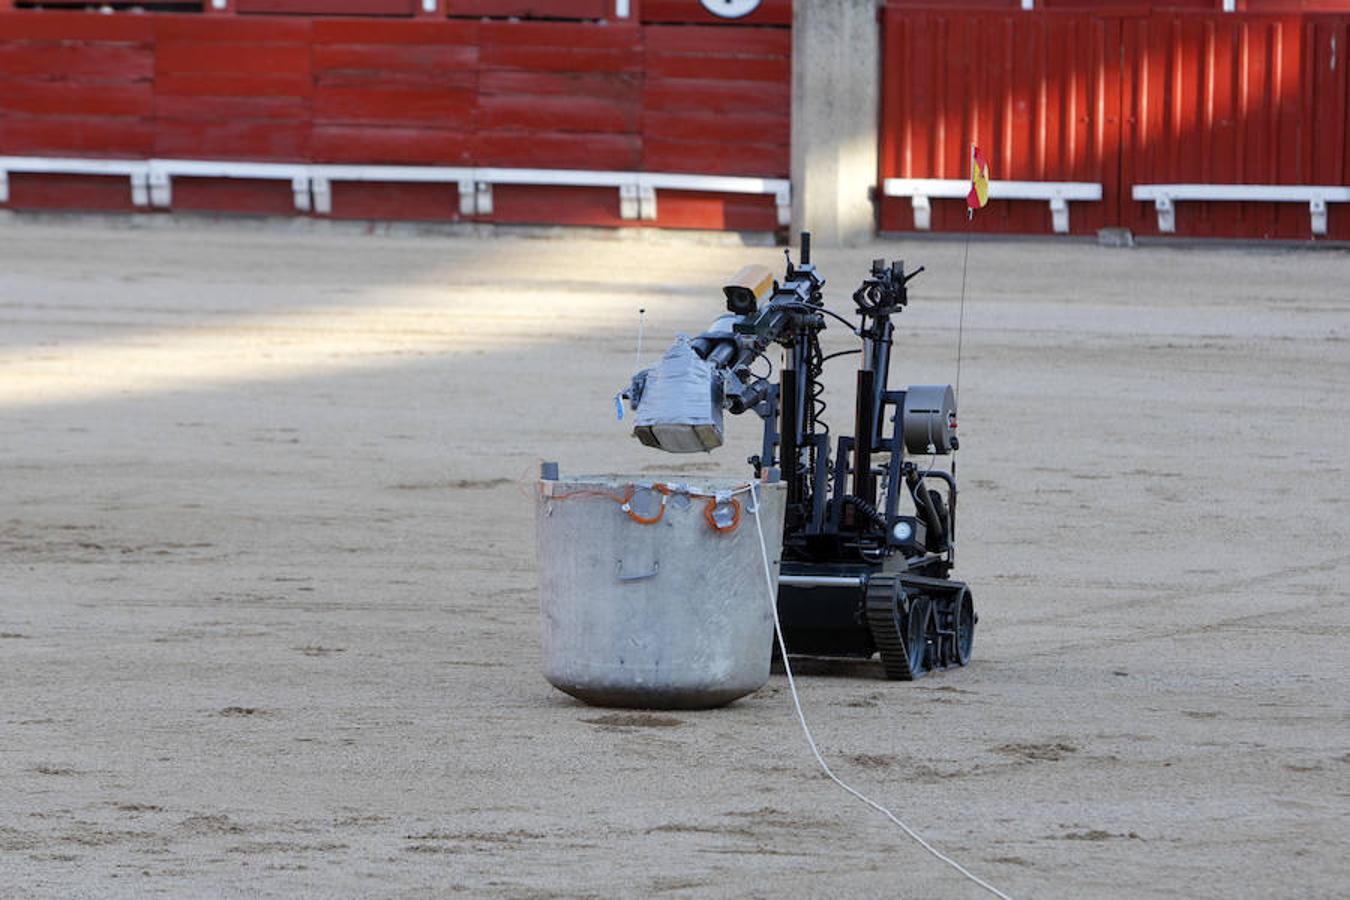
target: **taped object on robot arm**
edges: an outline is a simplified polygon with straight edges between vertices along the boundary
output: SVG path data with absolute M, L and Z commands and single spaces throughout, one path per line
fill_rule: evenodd
M 633 433 L 644 445 L 676 453 L 709 451 L 723 444 L 722 377 L 713 365 L 698 356 L 686 335 L 680 334 L 658 363 L 635 376 L 630 396 L 635 414 Z

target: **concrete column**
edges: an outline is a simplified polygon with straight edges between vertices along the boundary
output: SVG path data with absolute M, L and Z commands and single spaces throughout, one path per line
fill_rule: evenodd
M 791 139 L 792 223 L 793 235 L 805 228 L 822 247 L 854 245 L 871 239 L 875 231 L 875 213 L 871 193 L 876 183 L 880 84 L 880 29 L 877 0 L 795 0 L 793 24 Z

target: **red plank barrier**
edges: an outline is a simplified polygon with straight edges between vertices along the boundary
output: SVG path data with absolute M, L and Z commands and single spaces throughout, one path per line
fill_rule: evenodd
M 716 174 L 786 174 L 789 169 L 791 32 L 780 28 L 652 25 L 644 28 L 643 151 L 642 166 L 648 170 Z
M 1118 7 L 1067 0 L 1028 13 L 1004 3 L 936 5 L 890 0 L 885 8 L 883 105 L 879 179 L 965 178 L 970 142 L 983 146 L 997 179 L 1101 183 L 1102 201 L 1074 203 L 1071 232 L 1088 235 L 1103 227 L 1125 227 L 1145 236 L 1161 233 L 1154 203 L 1133 200 L 1136 185 L 1171 184 L 1330 186 L 1350 184 L 1348 72 L 1343 60 L 1350 31 L 1350 5 L 1248 0 L 1245 12 L 1217 13 L 1215 2 Z M 1308 202 L 1233 201 L 1214 197 L 1175 205 L 1175 234 L 1189 236 L 1308 238 L 1312 232 Z M 933 229 L 1050 233 L 1051 218 L 1045 204 L 995 200 L 968 225 L 961 199 L 932 201 Z M 879 224 L 884 232 L 914 228 L 912 205 L 901 196 L 880 201 Z M 1350 205 L 1328 204 L 1328 238 L 1350 240 Z M 1305 14 L 1306 9 L 1333 7 L 1344 14 Z
M 104 156 L 338 164 L 494 167 L 664 172 L 787 177 L 790 43 L 787 29 L 762 23 L 790 20 L 790 3 L 765 4 L 770 12 L 730 29 L 708 24 L 645 25 L 640 17 L 647 4 L 632 0 L 627 20 L 613 19 L 614 2 L 467 3 L 451 1 L 448 18 L 319 18 L 249 15 L 135 17 L 43 12 L 0 12 L 0 156 Z M 604 225 L 636 224 L 620 217 L 616 189 L 515 185 L 499 187 L 491 221 L 544 221 Z M 457 219 L 461 214 L 453 185 L 334 183 L 332 215 L 393 217 Z M 778 227 L 776 198 L 665 191 L 655 223 L 702 228 Z M 247 212 L 274 212 L 288 208 L 285 184 L 189 177 L 174 193 L 174 206 Z M 324 0 L 231 0 L 239 14 L 320 8 Z M 330 11 L 410 9 L 385 0 L 336 0 Z M 521 13 L 570 15 L 576 21 L 518 21 L 487 17 Z M 107 206 L 87 190 L 70 194 L 71 207 Z M 79 179 L 63 175 L 42 193 L 57 206 L 61 187 Z M 28 195 L 20 177 L 14 196 L 18 204 Z
M 99 16 L 76 13 L 19 13 L 0 14 L 0 152 L 18 155 L 68 155 L 143 157 L 152 154 L 154 137 L 153 88 L 155 57 L 153 22 L 145 17 Z

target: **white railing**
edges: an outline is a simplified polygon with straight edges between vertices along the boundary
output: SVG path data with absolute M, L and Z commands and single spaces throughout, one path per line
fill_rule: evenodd
M 774 196 L 779 226 L 789 225 L 791 205 L 790 183 L 787 179 L 666 173 L 486 167 L 297 164 L 210 160 L 117 160 L 39 157 L 0 157 L 0 203 L 9 202 L 8 173 L 63 173 L 93 175 L 124 175 L 130 178 L 133 206 L 165 208 L 172 206 L 172 186 L 174 178 L 195 177 L 283 180 L 291 182 L 296 211 L 325 215 L 332 213 L 332 184 L 346 182 L 400 182 L 456 184 L 459 194 L 460 215 L 492 215 L 494 184 L 607 187 L 618 190 L 621 219 L 653 221 L 657 218 L 657 191 L 690 191 Z
M 133 204 L 137 206 L 149 206 L 148 187 L 148 164 L 142 161 L 99 159 L 62 158 L 0 157 L 0 203 L 7 203 L 9 199 L 9 173 L 69 174 L 108 176 L 129 176 Z
M 1100 183 L 1078 182 L 989 181 L 989 199 L 1047 201 L 1051 209 L 1053 230 L 1057 233 L 1069 233 L 1069 215 L 1068 202 L 1073 201 L 1101 201 L 1103 188 Z M 883 194 L 889 197 L 910 197 L 914 213 L 915 229 L 931 230 L 931 198 L 959 199 L 967 197 L 972 183 L 967 179 L 889 178 L 883 182 Z
M 1146 184 L 1132 187 L 1132 198 L 1137 201 L 1153 201 L 1157 215 L 1158 228 L 1161 233 L 1175 233 L 1175 203 L 1182 201 L 1225 202 L 1293 202 L 1306 203 L 1309 209 L 1311 233 L 1319 236 L 1327 234 L 1327 203 L 1350 202 L 1350 187 L 1341 186 L 1269 185 L 1204 184 Z

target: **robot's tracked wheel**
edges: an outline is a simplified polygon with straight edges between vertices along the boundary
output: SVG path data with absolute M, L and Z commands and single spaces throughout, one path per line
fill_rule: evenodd
M 915 680 L 927 673 L 930 663 L 930 640 L 935 629 L 931 602 L 923 595 L 906 596 L 895 576 L 877 575 L 869 579 L 866 590 L 866 610 L 869 629 L 879 652 L 887 678 L 893 680 Z
M 963 587 L 957 596 L 956 603 L 955 636 L 954 634 L 952 662 L 960 666 L 967 665 L 972 655 L 975 626 L 978 620 L 973 607 L 973 599 L 968 588 Z

